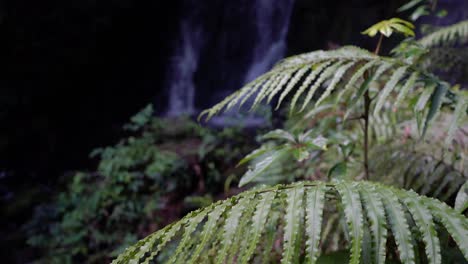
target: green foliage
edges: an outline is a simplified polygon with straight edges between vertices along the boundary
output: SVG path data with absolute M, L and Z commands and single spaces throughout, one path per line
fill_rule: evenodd
M 192 263 L 209 262 L 226 263 L 236 259 L 243 263 L 253 259 L 260 262 L 265 254 L 269 254 L 279 247 L 282 253 L 281 262 L 292 263 L 302 260 L 308 255 L 309 261 L 314 262 L 321 244 L 317 240 L 321 227 L 321 215 L 324 207 L 333 207 L 339 205 L 348 223 L 348 242 L 351 246 L 351 256 L 350 263 L 359 263 L 364 245 L 363 234 L 368 230 L 373 236 L 372 241 L 378 246 L 371 249 L 372 255 L 379 258 L 378 263 L 384 263 L 387 252 L 381 249 L 390 233 L 395 237 L 400 260 L 404 263 L 415 263 L 415 251 L 412 241 L 422 241 L 425 246 L 425 254 L 430 263 L 441 263 L 441 253 L 439 240 L 434 223 L 441 223 L 453 236 L 460 250 L 468 257 L 468 223 L 465 217 L 446 205 L 436 200 L 421 196 L 413 192 L 400 190 L 374 183 L 364 181 L 358 182 L 339 181 L 330 183 L 316 182 L 301 182 L 290 185 L 282 185 L 249 191 L 191 213 L 178 222 L 141 241 L 141 246 L 132 246 L 112 263 L 145 263 L 153 261 L 166 262 L 163 256 L 147 254 L 159 249 L 160 241 L 168 246 L 167 238 L 171 239 L 176 246 L 176 250 L 171 256 L 172 263 Z M 275 221 L 273 232 L 280 234 L 278 244 L 273 248 L 265 247 L 260 242 L 262 237 L 269 237 L 268 225 L 272 217 L 277 217 L 274 212 L 279 213 L 279 221 Z M 231 241 L 236 233 L 245 238 L 238 241 L 240 245 L 232 246 Z M 217 253 L 218 241 L 223 241 L 222 251 Z M 369 219 L 374 225 L 363 225 L 364 219 Z M 285 204 L 285 211 L 278 208 L 278 204 Z M 413 227 L 417 229 L 420 236 L 410 231 Z M 411 216 L 415 221 L 406 220 Z M 310 228 L 308 224 L 313 224 L 314 228 Z M 213 232 L 218 229 L 224 232 Z M 248 225 L 248 230 L 243 226 Z
M 383 35 L 387 37 L 390 37 L 394 31 L 397 32 L 402 33 L 406 36 L 413 36 L 415 35 L 413 30 L 415 26 L 411 23 L 407 21 L 397 18 L 393 18 L 388 20 L 384 20 L 374 25 L 362 32 L 362 34 L 365 34 L 371 37 L 374 37 L 377 33 L 381 33 Z
M 87 263 L 100 263 L 116 256 L 127 246 L 134 243 L 140 238 L 158 229 L 173 219 L 178 219 L 184 211 L 193 208 L 194 204 L 184 200 L 184 196 L 192 195 L 191 200 L 198 200 L 206 191 L 215 194 L 221 190 L 226 175 L 222 174 L 246 151 L 248 142 L 237 129 L 226 129 L 219 132 L 200 127 L 188 119 L 171 120 L 167 121 L 153 118 L 150 105 L 132 118 L 130 123 L 123 127 L 132 134 L 113 146 L 96 149 L 90 155 L 99 158 L 97 172 L 78 172 L 72 176 L 66 190 L 62 192 L 49 203 L 37 207 L 34 217 L 25 227 L 29 237 L 28 244 L 43 250 L 42 263 L 68 263 L 81 262 L 86 258 Z
M 317 51 L 295 56 L 285 59 L 276 65 L 272 70 L 253 81 L 215 106 L 201 113 L 200 118 L 206 115 L 208 119 L 222 110 L 228 111 L 242 99 L 245 100 L 253 94 L 256 98 L 251 108 L 253 109 L 266 97 L 270 98 L 267 102 L 281 91 L 284 86 L 278 86 L 274 80 L 285 79 L 284 85 L 293 86 L 297 84 L 299 78 L 291 78 L 290 72 L 303 75 L 303 68 L 308 69 L 302 86 L 298 88 L 290 105 L 290 111 L 294 113 L 297 103 L 295 98 L 301 98 L 306 88 L 309 88 L 299 111 L 302 112 L 309 104 L 313 104 L 311 111 L 318 108 L 321 102 L 334 102 L 335 106 L 346 105 L 347 117 L 355 111 L 355 106 L 363 101 L 363 95 L 365 91 L 369 91 L 373 100 L 371 111 L 376 115 L 380 114 L 384 102 L 394 105 L 391 109 L 400 109 L 404 107 L 412 107 L 415 115 L 419 115 L 425 130 L 432 120 L 432 111 L 438 111 L 444 105 L 439 103 L 442 99 L 447 104 L 453 104 L 454 92 L 447 89 L 448 84 L 408 63 L 400 59 L 381 57 L 359 48 L 348 46 L 338 50 L 328 51 Z M 312 102 L 313 96 L 321 85 L 325 84 L 323 91 L 314 104 Z M 379 88 L 380 82 L 390 77 L 391 81 L 387 82 L 385 89 Z M 406 102 L 417 101 L 411 105 L 402 106 L 401 102 L 404 97 Z M 291 92 L 286 88 L 280 97 L 284 97 Z M 337 90 L 336 83 L 341 83 L 341 89 Z M 338 93 L 337 97 L 329 95 L 333 92 Z M 308 82 L 315 80 L 314 84 L 309 86 Z
M 456 210 L 437 199 L 421 196 L 412 190 L 399 189 L 364 180 L 385 181 L 388 176 L 396 186 L 408 188 L 437 197 L 443 192 L 441 199 L 449 200 L 466 180 L 465 143 L 466 134 L 463 129 L 466 123 L 467 103 L 466 93 L 462 92 L 428 72 L 421 59 L 427 52 L 421 45 L 412 42 L 395 50 L 394 57 L 377 56 L 381 43 L 382 35 L 375 53 L 349 46 L 334 51 L 316 51 L 284 59 L 269 71 L 213 107 L 201 113 L 200 117 L 210 118 L 217 113 L 241 106 L 253 97 L 251 109 L 255 109 L 263 100 L 270 104 L 277 96 L 277 109 L 290 100 L 289 113 L 300 116 L 289 132 L 285 130 L 275 130 L 265 135 L 266 142 L 239 163 L 249 162 L 254 165 L 243 177 L 240 184 L 281 176 L 281 182 L 297 172 L 306 178 L 308 169 L 316 169 L 311 178 L 319 180 L 267 187 L 258 187 L 191 213 L 181 220 L 131 246 L 112 263 L 148 263 L 153 261 L 165 263 L 245 263 L 249 262 L 278 263 L 320 262 L 320 253 L 340 252 L 347 247 L 349 254 L 344 257 L 351 263 L 385 263 L 399 261 L 406 263 L 441 263 L 453 257 L 443 253 L 454 248 L 446 245 L 452 238 L 462 255 L 460 259 L 468 260 L 468 219 L 462 214 L 466 201 L 465 189 L 460 190 L 456 199 Z M 394 30 L 412 36 L 411 23 L 402 20 L 394 19 L 376 24 L 364 32 L 372 36 L 378 33 L 389 36 Z M 328 168 L 328 178 L 323 177 L 322 165 Z M 331 147 L 325 152 L 322 135 Z M 447 121 L 441 126 L 440 119 Z M 413 6 L 421 1 L 413 1 Z
M 465 20 L 446 27 L 441 28 L 430 34 L 429 34 L 418 40 L 419 43 L 425 47 L 430 47 L 442 45 L 443 46 L 450 46 L 456 44 L 463 44 L 468 42 L 468 20 Z
M 271 173 L 271 168 L 276 165 L 281 160 L 287 159 L 292 157 L 299 162 L 301 162 L 309 158 L 312 152 L 326 149 L 326 139 L 320 136 L 313 138 L 310 136 L 314 131 L 310 130 L 297 136 L 295 136 L 288 132 L 283 130 L 278 129 L 269 132 L 262 137 L 264 139 L 275 139 L 287 142 L 280 145 L 265 145 L 260 148 L 255 150 L 249 154 L 239 162 L 239 165 L 254 160 L 252 167 L 244 174 L 239 183 L 240 187 L 250 182 L 256 178 L 269 172 Z

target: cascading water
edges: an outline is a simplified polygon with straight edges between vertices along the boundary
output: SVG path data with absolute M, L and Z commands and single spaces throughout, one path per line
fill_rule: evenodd
M 169 92 L 169 102 L 167 115 L 172 116 L 177 116 L 183 114 L 194 114 L 194 105 L 195 85 L 193 81 L 193 76 L 198 66 L 198 62 L 202 37 L 202 33 L 200 29 L 191 27 L 191 21 L 183 21 L 181 27 L 181 38 L 178 46 L 176 55 L 172 59 L 170 77 L 171 82 Z
M 289 27 L 289 23 L 294 1 L 295 0 L 270 1 L 272 0 L 255 0 L 256 18 L 256 26 L 257 40 L 252 63 L 246 73 L 244 81 L 249 82 L 268 70 L 269 70 L 272 65 L 280 59 L 283 58 L 287 48 L 286 39 Z
M 180 37 L 178 41 L 174 56 L 172 56 L 170 71 L 168 75 L 169 99 L 166 115 L 194 114 L 199 110 L 195 107 L 199 100 L 203 100 L 210 104 L 217 101 L 221 97 L 265 72 L 277 61 L 283 57 L 287 49 L 286 41 L 294 0 L 228 0 L 210 5 L 193 0 L 187 0 L 185 9 L 187 13 L 181 24 Z

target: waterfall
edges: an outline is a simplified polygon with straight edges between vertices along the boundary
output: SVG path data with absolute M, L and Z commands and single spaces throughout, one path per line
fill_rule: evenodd
M 197 69 L 202 37 L 202 32 L 200 28 L 194 27 L 192 25 L 192 21 L 186 20 L 181 23 L 181 38 L 176 50 L 176 54 L 171 60 L 170 77 L 169 102 L 167 115 L 172 116 L 177 116 L 183 114 L 193 114 L 195 110 L 194 107 L 195 85 L 193 81 L 193 75 Z
M 193 0 L 186 0 L 180 30 L 180 36 L 175 46 L 174 54 L 171 58 L 169 70 L 166 80 L 169 98 L 166 114 L 172 116 L 184 114 L 195 114 L 198 110 L 195 106 L 201 100 L 210 104 L 218 101 L 220 95 L 231 93 L 234 87 L 238 88 L 244 83 L 253 79 L 270 69 L 273 64 L 284 56 L 287 47 L 286 41 L 294 0 L 226 0 L 222 2 L 205 2 Z
M 277 1 L 263 0 L 255 0 L 256 16 L 256 25 L 257 41 L 255 45 L 253 60 L 245 76 L 244 82 L 249 82 L 270 69 L 272 65 L 280 59 L 283 58 L 287 47 L 286 43 L 286 39 L 289 27 L 289 23 L 294 1 L 295 0 L 281 0 Z

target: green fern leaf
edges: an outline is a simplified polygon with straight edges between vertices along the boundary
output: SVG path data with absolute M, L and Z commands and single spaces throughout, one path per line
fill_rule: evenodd
M 417 196 L 415 192 L 408 192 L 406 193 L 402 193 L 403 199 L 404 202 L 411 213 L 415 221 L 419 231 L 422 235 L 422 238 L 425 244 L 425 249 L 428 260 L 432 264 L 436 264 L 441 263 L 440 243 L 437 234 L 433 221 L 431 213 Z
M 310 66 L 306 66 L 304 67 L 303 67 L 298 71 L 297 72 L 291 81 L 292 82 L 289 82 L 287 86 L 281 94 L 279 99 L 277 108 L 278 107 L 284 99 L 290 92 L 299 81 L 311 68 Z M 275 96 L 273 95 L 274 96 L 270 96 L 269 101 Z M 275 94 L 279 92 L 279 88 L 276 92 Z
M 468 222 L 467 218 L 457 212 L 445 204 L 438 201 L 432 198 L 424 197 L 424 201 L 428 207 L 433 215 L 440 221 L 450 234 L 456 243 L 463 254 L 466 260 L 468 260 Z
M 387 98 L 400 80 L 403 76 L 408 68 L 408 66 L 404 66 L 399 68 L 393 73 L 393 74 L 390 79 L 386 84 L 382 91 L 379 94 L 379 96 L 376 105 L 374 109 L 374 116 L 378 114 L 378 113 L 381 109 Z
M 468 19 L 460 22 L 440 29 L 422 38 L 418 42 L 425 47 L 431 47 L 439 45 L 444 45 L 460 43 L 461 44 L 468 42 Z
M 379 264 L 385 263 L 385 250 L 387 235 L 386 221 L 384 207 L 380 196 L 378 196 L 374 187 L 370 185 L 364 185 L 364 184 L 360 186 L 359 191 L 361 195 L 366 213 L 371 225 L 372 240 L 373 248 L 372 252 L 374 263 Z
M 403 263 L 408 264 L 415 264 L 415 258 L 413 246 L 411 239 L 411 234 L 404 212 L 403 208 L 395 194 L 387 189 L 381 187 L 376 189 L 382 197 L 384 202 L 384 206 L 389 220 L 390 226 L 394 235 L 395 239 L 398 249 L 400 258 Z
M 430 101 L 430 106 L 429 111 L 425 120 L 423 131 L 423 137 L 426 133 L 430 123 L 436 116 L 437 115 L 442 104 L 442 101 L 447 91 L 447 86 L 445 85 L 437 85 L 435 92 L 432 95 Z
M 175 252 L 172 256 L 172 257 L 169 261 L 169 263 L 183 263 L 188 250 L 194 243 L 194 239 L 192 239 L 192 234 L 203 220 L 211 209 L 211 207 L 210 206 L 209 210 L 205 210 L 200 212 L 191 218 L 189 219 L 192 220 L 188 222 L 184 228 L 184 235 Z
M 206 245 L 213 235 L 213 234 L 216 229 L 216 225 L 218 220 L 228 206 L 230 206 L 230 203 L 223 203 L 213 209 L 208 215 L 208 220 L 206 224 L 205 223 L 204 228 L 200 236 L 201 236 L 201 240 L 200 242 L 197 246 L 192 255 L 190 261 L 186 262 L 189 263 L 197 263 L 198 258 L 200 254 L 205 247 Z
M 333 75 L 338 68 L 344 63 L 343 61 L 339 61 L 329 67 L 322 72 L 310 89 L 304 101 L 300 110 L 298 111 L 303 111 L 307 105 L 311 100 L 316 91 L 322 84 L 326 79 Z M 291 112 L 295 109 L 291 108 Z
M 393 110 L 395 113 L 402 102 L 405 97 L 406 99 L 406 96 L 411 88 L 413 88 L 419 76 L 419 72 L 415 72 L 411 74 L 411 75 L 405 83 L 401 89 L 394 104 L 393 105 Z
M 303 200 L 304 190 L 299 183 L 298 188 L 289 189 L 285 191 L 287 195 L 287 205 L 285 219 L 286 224 L 284 230 L 284 248 L 282 256 L 281 263 L 295 263 L 298 261 L 297 257 L 299 256 L 295 255 L 297 244 L 296 246 L 298 235 L 300 229 L 299 225 L 303 216 Z
M 242 215 L 246 212 L 246 209 L 251 202 L 252 197 L 253 198 L 254 194 L 252 195 L 247 195 L 238 200 L 238 203 L 234 206 L 232 208 L 227 219 L 225 220 L 224 230 L 222 243 L 223 243 L 222 247 L 218 254 L 216 261 L 219 264 L 224 263 L 229 249 L 230 249 L 239 226 L 239 223 L 241 220 Z
M 362 98 L 364 94 L 369 88 L 370 84 L 375 80 L 379 80 L 377 79 L 385 72 L 390 69 L 392 65 L 389 63 L 384 62 L 377 68 L 376 72 L 365 80 L 349 103 L 345 116 L 346 120 L 351 113 L 354 108 Z
M 367 62 L 354 73 L 346 85 L 343 90 L 341 90 L 337 97 L 335 103 L 339 103 L 344 94 L 346 94 L 349 90 L 353 88 L 356 83 L 364 74 L 367 71 L 376 65 L 376 64 L 380 62 L 376 60 L 372 60 L 368 62 Z
M 306 242 L 306 251 L 308 260 L 312 263 L 316 263 L 317 259 L 319 255 L 319 246 L 321 230 L 323 211 L 324 204 L 325 200 L 325 194 L 326 188 L 324 184 L 318 184 L 317 186 L 311 188 L 307 191 L 306 202 L 306 234 L 308 238 Z
M 455 132 L 458 127 L 458 123 L 462 116 L 466 116 L 467 107 L 468 105 L 468 101 L 466 97 L 460 97 L 455 108 L 455 109 L 451 123 L 448 130 L 447 135 L 445 142 L 446 145 L 448 146 L 452 144 L 452 141 L 454 137 Z
M 466 181 L 462 186 L 457 194 L 455 202 L 455 207 L 454 205 L 455 210 L 456 210 L 461 213 L 468 209 L 468 181 Z
M 313 69 L 312 71 L 307 77 L 303 83 L 299 88 L 295 94 L 292 100 L 290 107 L 290 112 L 292 112 L 299 98 L 305 90 L 305 89 L 309 87 L 314 79 L 323 71 L 328 67 L 330 66 L 330 64 L 334 61 L 328 61 L 319 65 L 315 70 Z M 276 109 L 278 109 L 281 103 L 285 96 L 282 94 L 277 106 Z
M 317 101 L 315 105 L 316 107 L 331 94 L 335 87 L 342 78 L 346 71 L 352 67 L 358 62 L 356 61 L 352 61 L 348 63 L 339 68 L 336 72 L 333 78 L 327 88 L 322 94 L 320 98 Z
M 361 200 L 360 201 L 359 193 L 357 190 L 357 185 L 353 183 L 341 183 L 343 182 L 336 184 L 336 188 L 342 198 L 342 202 L 344 206 L 344 211 L 349 228 L 349 231 L 351 239 L 351 255 L 350 264 L 360 264 L 361 249 L 363 236 L 363 220 Z
M 328 232 L 340 222 L 347 221 L 349 225 L 351 258 L 351 263 L 359 263 L 362 248 L 362 261 L 371 259 L 378 263 L 384 263 L 385 251 L 380 248 L 386 244 L 385 213 L 397 245 L 399 256 L 403 263 L 413 263 L 415 258 L 412 242 L 420 239 L 409 231 L 409 226 L 417 228 L 426 247 L 424 252 L 431 263 L 441 262 L 434 222 L 443 224 L 468 261 L 468 222 L 465 216 L 437 200 L 420 196 L 414 193 L 364 181 L 357 182 L 341 181 L 338 182 L 304 182 L 292 185 L 281 185 L 273 187 L 265 187 L 246 192 L 225 201 L 218 202 L 204 209 L 193 212 L 179 221 L 143 239 L 120 255 L 113 263 L 148 263 L 173 245 L 177 247 L 168 262 L 185 263 L 189 260 L 202 263 L 246 263 L 250 261 L 260 262 L 275 261 L 275 250 L 282 254 L 282 263 L 296 263 L 300 260 L 301 250 L 305 247 L 306 261 L 314 262 L 318 253 L 320 232 L 326 192 L 328 202 L 341 201 L 342 206 L 336 205 L 341 213 L 329 215 L 327 225 L 324 230 L 322 241 L 327 241 L 326 235 L 336 242 L 340 239 L 339 232 Z M 413 217 L 414 221 L 406 222 L 406 215 Z M 260 243 L 262 233 L 266 233 L 265 240 Z M 365 209 L 366 218 L 364 220 L 361 206 Z M 283 243 L 272 245 L 281 238 Z M 399 202 L 406 204 L 407 212 Z M 363 226 L 369 219 L 369 225 Z M 302 238 L 303 230 L 306 237 Z M 275 210 L 270 209 L 274 204 Z
M 265 225 L 271 206 L 277 192 L 270 192 L 268 193 L 262 194 L 254 215 L 252 221 L 252 229 L 247 239 L 247 243 L 248 247 L 245 253 L 241 254 L 242 256 L 240 263 L 247 263 L 250 259 L 259 241 L 261 235 L 265 227 Z

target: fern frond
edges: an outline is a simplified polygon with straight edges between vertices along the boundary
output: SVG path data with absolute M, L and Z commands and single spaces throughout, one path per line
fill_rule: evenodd
M 342 198 L 342 202 L 344 206 L 344 211 L 347 223 L 348 223 L 351 240 L 351 255 L 350 264 L 356 264 L 360 263 L 360 261 L 363 233 L 363 224 L 362 207 L 359 192 L 357 188 L 358 183 L 341 182 L 335 185 L 335 187 Z
M 274 199 L 277 192 L 272 191 L 272 192 L 265 193 L 261 195 L 260 200 L 258 204 L 254 215 L 252 219 L 252 229 L 247 239 L 247 244 L 248 246 L 246 252 L 242 256 L 240 263 L 248 263 L 248 262 L 255 250 L 259 241 L 261 235 L 265 226 L 266 221 Z
M 225 259 L 232 244 L 238 228 L 241 217 L 245 212 L 244 212 L 254 195 L 247 195 L 237 201 L 237 205 L 233 206 L 225 222 L 222 243 L 223 244 L 217 256 L 216 263 L 224 263 Z M 230 199 L 235 199 L 234 197 Z
M 323 209 L 325 201 L 325 197 L 326 187 L 324 183 L 318 185 L 307 190 L 306 211 L 306 234 L 308 238 L 306 242 L 306 252 L 308 260 L 312 263 L 316 263 L 319 253 L 319 246 L 321 231 L 323 213 Z
M 325 209 L 340 201 L 340 209 L 349 225 L 350 249 L 352 253 L 351 262 L 357 263 L 370 254 L 376 263 L 384 263 L 386 253 L 383 249 L 387 239 L 386 217 L 397 244 L 400 258 L 404 263 L 414 263 L 413 240 L 419 240 L 419 237 L 410 232 L 410 228 L 418 230 L 425 245 L 426 258 L 432 263 L 440 263 L 441 259 L 435 224 L 443 224 L 468 261 L 468 221 L 465 216 L 437 200 L 421 196 L 411 191 L 399 190 L 379 184 L 364 181 L 358 182 L 338 181 L 336 182 L 301 182 L 296 184 L 262 188 L 242 193 L 225 201 L 221 201 L 204 209 L 192 213 L 172 225 L 157 232 L 142 240 L 122 253 L 113 263 L 148 263 L 144 256 L 158 257 L 168 246 L 169 242 L 177 247 L 169 260 L 175 263 L 185 263 L 190 260 L 199 263 L 229 263 L 233 261 L 237 263 L 245 263 L 251 260 L 262 261 L 266 256 L 271 257 L 271 244 L 275 240 L 284 242 L 274 246 L 281 251 L 281 262 L 293 263 L 307 256 L 307 260 L 313 263 L 318 255 L 322 216 Z M 365 219 L 369 219 L 371 232 L 371 245 L 369 245 L 369 235 L 364 224 Z M 220 244 L 214 238 L 216 230 L 224 230 Z M 265 231 L 268 235 L 265 244 L 259 241 Z M 407 212 L 415 221 L 406 221 Z M 218 252 L 216 256 L 204 254 L 206 252 Z M 147 246 L 153 240 L 156 244 Z M 303 230 L 305 238 L 300 237 Z M 137 256 L 136 252 L 143 252 Z M 273 237 L 271 230 L 275 233 Z
M 398 68 L 393 74 L 390 79 L 386 84 L 382 91 L 379 95 L 376 105 L 374 109 L 374 115 L 378 115 L 377 114 L 381 109 L 383 105 L 387 98 L 400 80 L 403 76 L 408 68 L 407 66 L 403 66 L 403 67 Z
M 303 215 L 303 202 L 304 188 L 301 188 L 302 184 L 298 184 L 299 188 L 294 188 L 286 190 L 287 198 L 287 205 L 285 219 L 286 223 L 284 229 L 283 252 L 282 256 L 281 263 L 296 263 L 299 256 L 295 253 L 297 253 L 297 239 L 299 235 L 300 230 L 300 226 Z
M 371 225 L 372 241 L 372 258 L 376 264 L 381 264 L 385 263 L 385 245 L 387 237 L 387 228 L 385 214 L 383 204 L 380 196 L 376 194 L 375 188 L 370 189 L 365 186 L 360 185 L 359 190 L 367 216 Z
M 444 45 L 463 44 L 468 42 L 468 20 L 464 20 L 455 24 L 442 28 L 422 38 L 417 41 L 421 44 L 426 47 L 431 47 L 440 45 Z
M 468 209 L 468 179 L 462 186 L 459 191 L 456 197 L 455 204 L 454 208 L 461 213 Z
M 389 222 L 390 226 L 396 242 L 400 258 L 403 263 L 414 264 L 415 262 L 414 250 L 413 245 L 411 239 L 412 238 L 408 223 L 407 223 L 404 210 L 396 194 L 385 188 L 380 188 L 377 189 L 377 191 L 381 196 L 384 202 L 384 206 Z
M 419 231 L 422 235 L 422 239 L 425 245 L 426 256 L 427 256 L 429 263 L 434 264 L 441 263 L 440 243 L 436 231 L 435 226 L 433 222 L 433 218 L 428 208 L 424 206 L 422 201 L 418 199 L 416 193 L 410 191 L 408 196 L 402 200 L 403 201 L 412 215 L 417 225 Z

